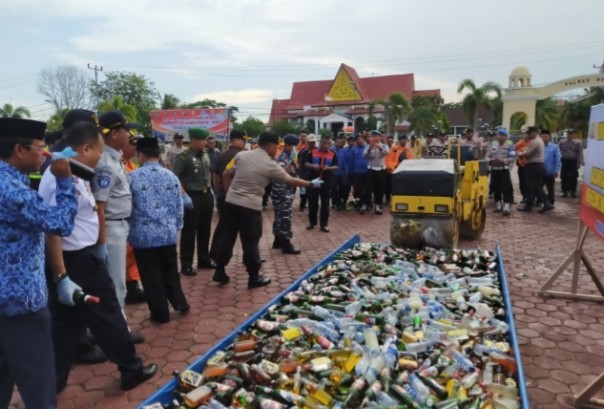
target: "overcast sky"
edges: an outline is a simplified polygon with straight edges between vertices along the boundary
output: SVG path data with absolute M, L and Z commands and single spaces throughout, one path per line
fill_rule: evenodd
M 598 72 L 592 66 L 604 61 L 604 0 L 380 0 L 368 1 L 346 0 L 250 0 L 246 1 L 164 0 L 0 0 L 0 48 L 3 52 L 0 68 L 0 104 L 7 102 L 28 107 L 37 119 L 47 118 L 54 111 L 36 91 L 36 78 L 41 69 L 70 63 L 86 70 L 87 63 L 99 65 L 106 71 L 132 71 L 151 79 L 161 93 L 172 93 L 187 103 L 209 97 L 240 108 L 242 118 L 252 115 L 266 120 L 272 98 L 288 98 L 294 81 L 333 79 L 341 62 L 354 67 L 361 76 L 414 73 L 417 89 L 440 88 L 446 102 L 459 100 L 456 89 L 460 80 L 470 78 L 480 84 L 492 80 L 506 86 L 509 73 L 517 65 L 529 66 L 536 86 L 572 76 Z M 95 72 L 87 70 L 92 80 Z

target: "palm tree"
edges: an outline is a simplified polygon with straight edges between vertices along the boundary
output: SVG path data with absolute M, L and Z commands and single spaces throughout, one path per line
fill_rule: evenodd
M 104 113 L 115 110 L 120 110 L 129 121 L 136 121 L 138 113 L 136 107 L 130 104 L 124 102 L 124 98 L 120 96 L 116 96 L 110 100 L 106 101 L 102 101 L 99 105 L 99 112 Z
M 371 118 L 376 106 L 381 105 L 384 109 L 384 121 L 386 125 L 386 130 L 387 134 L 392 135 L 395 129 L 396 123 L 405 120 L 411 114 L 412 110 L 411 106 L 405 97 L 400 93 L 394 93 L 389 96 L 387 100 L 377 99 L 370 103 L 368 109 L 369 117 Z
M 176 109 L 180 107 L 181 101 L 175 95 L 167 93 L 163 95 L 163 97 L 158 93 L 159 98 L 161 101 L 161 109 L 164 110 Z
M 552 97 L 537 101 L 536 106 L 536 123 L 538 127 L 547 129 L 551 130 L 555 130 L 559 129 L 560 120 L 562 111 L 558 106 L 556 101 Z
M 410 130 L 414 131 L 417 135 L 424 135 L 434 128 L 439 119 L 439 113 L 433 109 L 429 106 L 425 105 L 421 105 L 414 108 L 413 113 L 409 116 L 410 126 Z
M 30 111 L 26 108 L 21 106 L 15 107 L 8 103 L 5 103 L 0 109 L 0 117 L 7 118 L 22 118 L 27 117 L 27 118 L 31 117 Z
M 68 108 L 64 108 L 59 110 L 52 115 L 47 122 L 47 131 L 58 131 L 63 129 L 63 120 L 67 114 L 71 110 Z
M 522 128 L 526 123 L 527 119 L 527 115 L 523 112 L 516 112 L 511 116 L 510 121 L 510 125 L 511 131 L 520 131 Z
M 464 98 L 462 102 L 462 108 L 473 128 L 477 128 L 477 112 L 480 107 L 492 111 L 493 109 L 493 102 L 492 95 L 499 99 L 501 98 L 502 92 L 501 86 L 495 82 L 488 81 L 478 88 L 472 79 L 465 79 L 459 83 L 457 92 L 460 94 L 467 89 L 469 92 Z

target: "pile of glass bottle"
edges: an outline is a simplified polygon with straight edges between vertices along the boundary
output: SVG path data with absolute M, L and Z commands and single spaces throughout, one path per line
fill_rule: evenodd
M 384 245 L 363 243 L 343 252 L 283 298 L 280 304 L 272 306 L 264 316 L 240 334 L 228 348 L 211 356 L 201 372 L 187 370 L 175 374 L 178 384 L 172 404 L 152 404 L 145 408 L 251 408 L 274 409 L 291 408 L 330 409 L 363 407 L 384 408 L 432 408 L 511 409 L 520 407 L 516 378 L 517 368 L 508 340 L 508 326 L 505 322 L 505 311 L 499 287 L 496 257 L 492 252 L 479 250 L 407 250 Z

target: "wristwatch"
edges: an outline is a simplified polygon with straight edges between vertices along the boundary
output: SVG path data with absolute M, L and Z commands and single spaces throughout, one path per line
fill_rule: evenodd
M 53 276 L 53 280 L 55 284 L 59 282 L 68 276 L 67 272 L 63 272 L 63 273 Z

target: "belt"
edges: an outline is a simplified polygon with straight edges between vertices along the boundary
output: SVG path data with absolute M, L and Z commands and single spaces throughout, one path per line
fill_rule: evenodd
M 120 218 L 116 219 L 105 219 L 105 221 L 118 222 L 128 221 L 129 218 Z
M 382 167 L 368 167 L 369 170 L 378 171 L 384 170 L 386 168 Z
M 493 167 L 490 169 L 495 170 L 508 170 L 508 168 L 506 167 Z
M 190 191 L 186 190 L 186 192 L 189 194 L 204 194 L 208 193 L 210 189 L 204 189 L 200 190 Z

